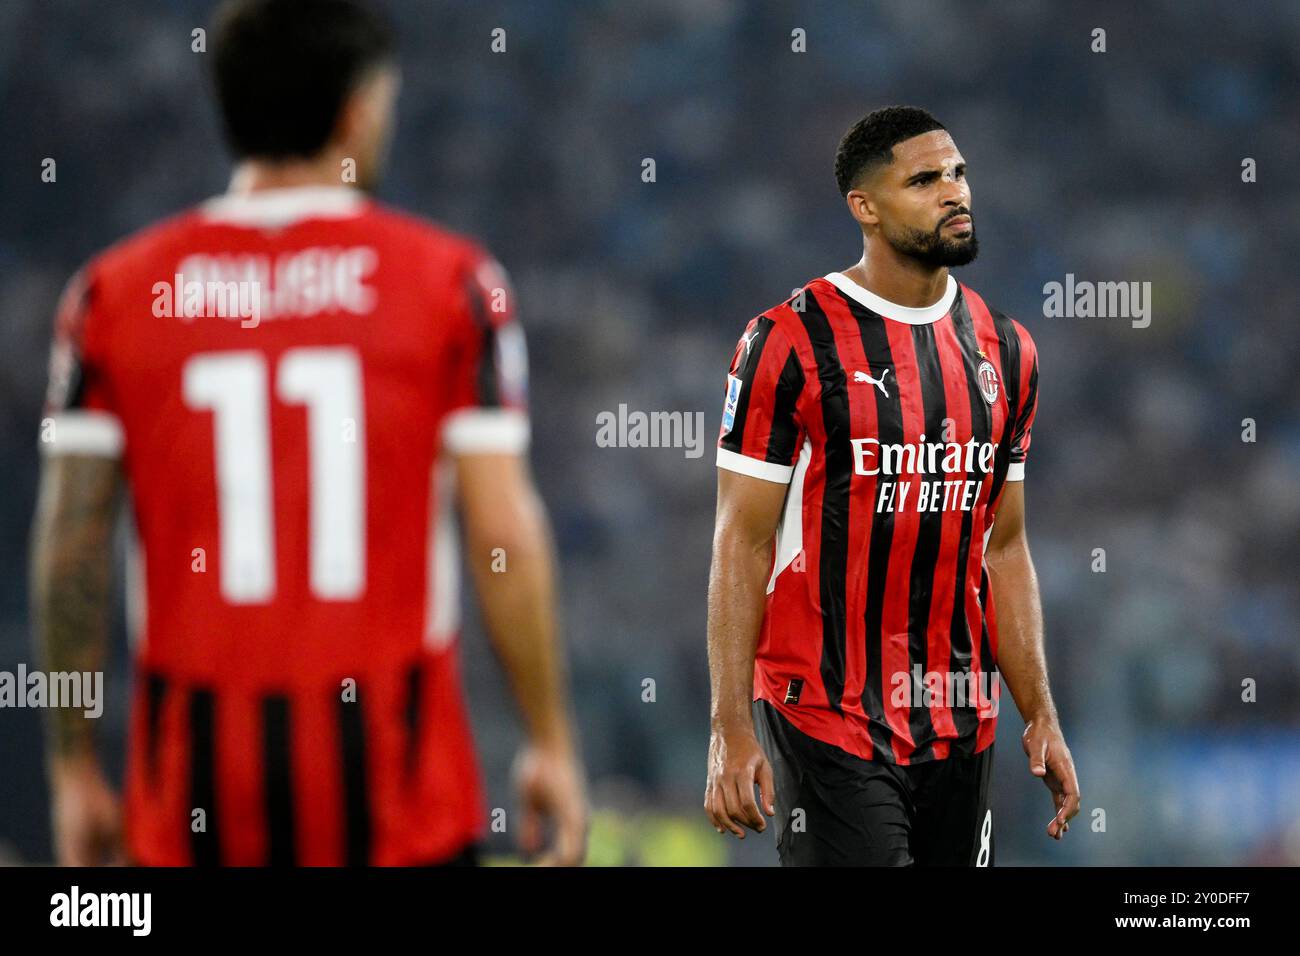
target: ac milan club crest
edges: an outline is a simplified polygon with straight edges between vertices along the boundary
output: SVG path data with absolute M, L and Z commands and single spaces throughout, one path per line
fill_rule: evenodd
M 999 384 L 996 370 L 991 362 L 986 357 L 980 364 L 977 370 L 977 378 L 982 395 L 990 406 L 995 404 L 999 391 Z

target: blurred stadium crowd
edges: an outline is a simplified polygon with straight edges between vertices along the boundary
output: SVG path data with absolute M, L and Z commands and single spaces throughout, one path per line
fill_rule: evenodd
M 1043 591 L 1052 684 L 1081 778 L 1085 810 L 1061 845 L 1045 838 L 1051 800 L 1024 768 L 1018 716 L 1004 695 L 994 799 L 999 864 L 1300 863 L 1300 389 L 1296 383 L 1296 160 L 1300 150 L 1300 5 L 1167 0 L 1148 4 L 743 3 L 738 0 L 390 2 L 405 56 L 400 121 L 381 198 L 481 237 L 512 272 L 530 341 L 535 466 L 553 518 L 563 570 L 565 631 L 596 816 L 594 862 L 775 863 L 770 837 L 723 843 L 701 814 L 708 723 L 705 604 L 715 482 L 712 452 L 596 446 L 596 414 L 617 409 L 704 411 L 710 435 L 718 426 L 728 359 L 745 322 L 811 277 L 851 265 L 861 243 L 836 191 L 830 165 L 840 133 L 867 110 L 896 101 L 925 106 L 949 127 L 968 162 L 982 255 L 957 275 L 1029 328 L 1041 354 L 1040 406 L 1027 470 L 1030 537 Z M 208 22 L 207 0 L 89 4 L 55 0 L 0 5 L 0 100 L 5 128 L 0 198 L 0 670 L 31 659 L 24 563 L 37 474 L 36 440 L 53 308 L 62 283 L 85 258 L 131 230 L 224 189 L 228 171 L 192 30 Z M 50 859 L 38 714 L 0 712 L 0 857 L 33 861 Z M 464 659 L 492 805 L 511 806 L 507 769 L 519 733 L 486 644 L 471 624 Z M 1152 282 L 1152 324 L 1141 330 L 1123 319 L 1044 318 L 1043 286 L 1070 273 L 1083 280 Z M 102 736 L 119 759 L 127 690 L 121 639 Z M 490 52 L 490 30 L 506 29 L 506 52 Z M 57 160 L 57 182 L 40 181 L 43 158 Z M 1257 160 L 1258 183 L 1241 181 L 1244 158 Z M 791 52 L 792 30 L 806 30 L 807 53 Z M 1242 442 L 1244 418 L 1255 419 L 1258 441 Z M 1245 679 L 1257 682 L 1257 702 L 1242 702 Z M 1106 30 L 1106 53 L 1091 51 L 1097 27 Z M 655 159 L 654 182 L 642 181 L 643 159 Z

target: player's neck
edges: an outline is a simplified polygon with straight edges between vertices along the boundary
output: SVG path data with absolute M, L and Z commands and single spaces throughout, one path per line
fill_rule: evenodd
M 330 159 L 276 163 L 253 160 L 245 160 L 236 166 L 227 191 L 233 194 L 244 194 L 264 190 L 319 186 L 334 187 L 342 185 L 339 173 L 340 164 Z
M 845 276 L 887 301 L 910 308 L 923 308 L 934 304 L 942 298 L 948 288 L 948 268 L 925 265 L 912 258 L 898 254 L 891 246 L 881 250 L 867 249 L 859 262 L 842 272 Z

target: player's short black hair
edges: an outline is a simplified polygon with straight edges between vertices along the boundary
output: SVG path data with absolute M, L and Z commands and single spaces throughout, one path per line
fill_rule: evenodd
M 377 12 L 355 0 L 230 0 L 219 9 L 214 22 L 213 48 L 215 85 L 227 139 L 236 156 L 273 159 L 306 158 L 319 154 L 333 132 L 342 104 L 370 70 L 394 59 L 395 39 L 388 22 Z
M 835 159 L 835 176 L 842 195 L 846 195 L 861 179 L 864 174 L 879 165 L 891 163 L 893 159 L 892 148 L 895 144 L 921 134 L 946 128 L 926 110 L 909 106 L 889 106 L 870 112 L 851 127 L 840 140 Z

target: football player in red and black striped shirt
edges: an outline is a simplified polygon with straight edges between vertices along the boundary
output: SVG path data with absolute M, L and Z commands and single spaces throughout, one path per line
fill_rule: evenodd
M 705 809 L 719 831 L 765 830 L 764 814 L 776 817 L 780 858 L 787 865 L 990 865 L 994 859 L 988 790 L 1002 675 L 1028 725 L 1023 740 L 1031 770 L 1052 790 L 1056 811 L 1046 831 L 1059 840 L 1079 808 L 1078 783 L 1048 687 L 1038 589 L 1025 535 L 1023 481 L 1037 401 L 1038 357 L 1029 332 L 949 274 L 978 252 L 965 162 L 946 129 L 924 110 L 894 106 L 866 115 L 845 134 L 836 157 L 837 183 L 864 235 L 864 257 L 850 268 L 818 278 L 748 324 L 731 362 L 718 450 L 719 493 L 709 600 L 709 649 L 713 698 Z
M 128 489 L 139 546 L 130 581 L 134 676 L 123 820 L 99 765 L 90 723 L 76 710 L 52 711 L 50 766 L 57 859 L 86 866 L 123 857 L 144 865 L 434 865 L 471 862 L 486 831 L 485 804 L 459 677 L 459 530 L 463 531 L 490 636 L 508 673 L 530 738 L 517 763 L 524 807 L 516 831 L 526 850 L 540 849 L 542 816 L 554 821 L 552 862 L 577 863 L 585 851 L 585 802 L 553 614 L 553 558 L 546 518 L 529 473 L 525 350 L 509 284 L 495 260 L 474 241 L 380 204 L 341 178 L 351 164 L 363 186 L 376 180 L 398 88 L 393 36 L 381 20 L 355 0 L 237 0 L 223 5 L 214 34 L 216 86 L 237 166 L 229 192 L 128 238 L 91 261 L 71 283 L 57 322 L 42 448 L 45 455 L 32 570 L 38 641 L 51 671 L 101 668 L 108 627 L 111 534 L 119 491 Z M 241 283 L 260 308 L 231 314 Z

